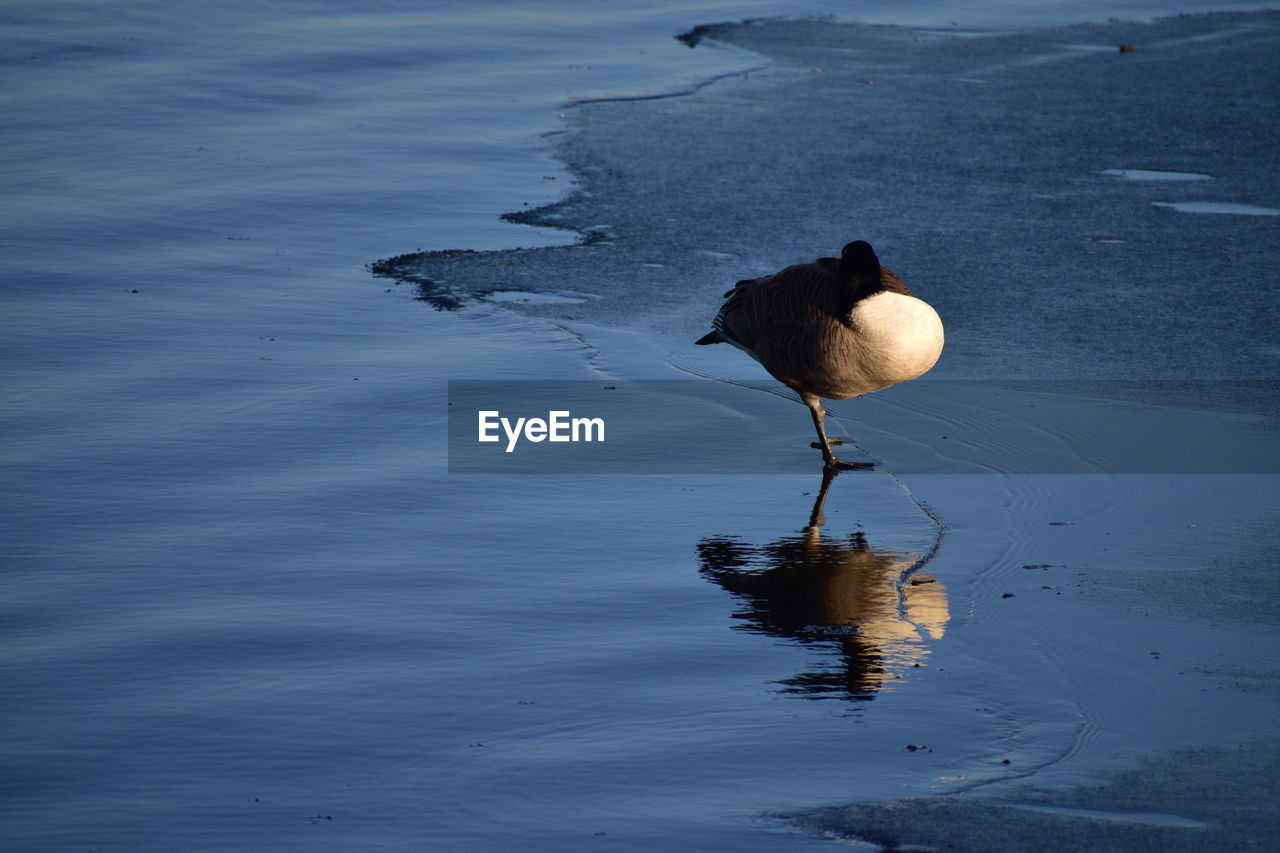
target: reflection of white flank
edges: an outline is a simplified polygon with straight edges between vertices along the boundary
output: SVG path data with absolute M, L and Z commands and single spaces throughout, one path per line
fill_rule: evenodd
M 923 664 L 930 654 L 929 639 L 942 639 L 949 619 L 946 587 L 932 576 L 916 575 L 901 591 L 902 600 L 878 602 L 874 589 L 863 590 L 863 604 L 854 618 L 859 634 L 865 643 L 876 650 L 881 657 L 881 671 L 867 674 L 866 682 L 882 689 L 892 689 L 891 682 L 901 677 L 906 669 Z M 903 570 L 914 560 L 892 564 L 892 569 Z M 892 586 L 892 578 L 884 577 L 886 590 Z M 887 606 L 876 607 L 877 602 Z

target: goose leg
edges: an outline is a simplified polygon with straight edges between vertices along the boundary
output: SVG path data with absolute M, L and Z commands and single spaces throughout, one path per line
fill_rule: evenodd
M 815 539 L 821 528 L 825 523 L 824 504 L 831 484 L 838 472 L 824 465 L 822 482 L 818 495 L 815 500 L 810 516 L 809 525 L 805 528 L 805 532 L 813 535 Z
M 802 399 L 809 409 L 818 435 L 825 466 L 829 469 L 836 471 L 875 467 L 873 463 L 861 462 L 849 462 L 837 458 L 831 450 L 824 428 L 825 412 L 818 397 L 808 394 L 803 394 Z

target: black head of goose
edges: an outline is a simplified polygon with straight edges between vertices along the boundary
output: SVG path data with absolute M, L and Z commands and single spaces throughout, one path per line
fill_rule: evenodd
M 713 322 L 714 331 L 697 340 L 696 344 L 731 343 L 758 361 L 776 379 L 796 391 L 811 413 L 826 467 L 835 470 L 872 466 L 840 460 L 832 453 L 824 428 L 825 413 L 819 398 L 840 400 L 869 393 L 921 376 L 937 362 L 944 340 L 942 323 L 932 307 L 914 296 L 897 275 L 882 266 L 871 246 L 862 240 L 846 244 L 839 258 L 823 257 L 811 263 L 790 266 L 772 275 L 737 282 Z

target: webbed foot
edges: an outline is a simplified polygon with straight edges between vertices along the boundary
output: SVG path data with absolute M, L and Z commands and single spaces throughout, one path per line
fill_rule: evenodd
M 824 467 L 830 470 L 837 472 L 845 470 L 870 469 L 875 467 L 875 463 L 869 462 L 849 462 L 832 456 L 830 459 L 825 460 Z

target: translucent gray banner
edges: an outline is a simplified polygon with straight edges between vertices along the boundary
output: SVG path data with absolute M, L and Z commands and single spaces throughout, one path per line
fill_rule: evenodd
M 1280 474 L 1280 381 L 916 381 L 861 398 L 829 403 L 828 434 L 845 440 L 836 455 L 902 474 L 973 473 L 1042 474 Z M 782 385 L 692 379 L 640 381 L 449 381 L 449 473 L 454 474 L 725 474 L 803 473 L 822 468 L 821 454 L 810 445 L 816 438 L 808 412 Z

